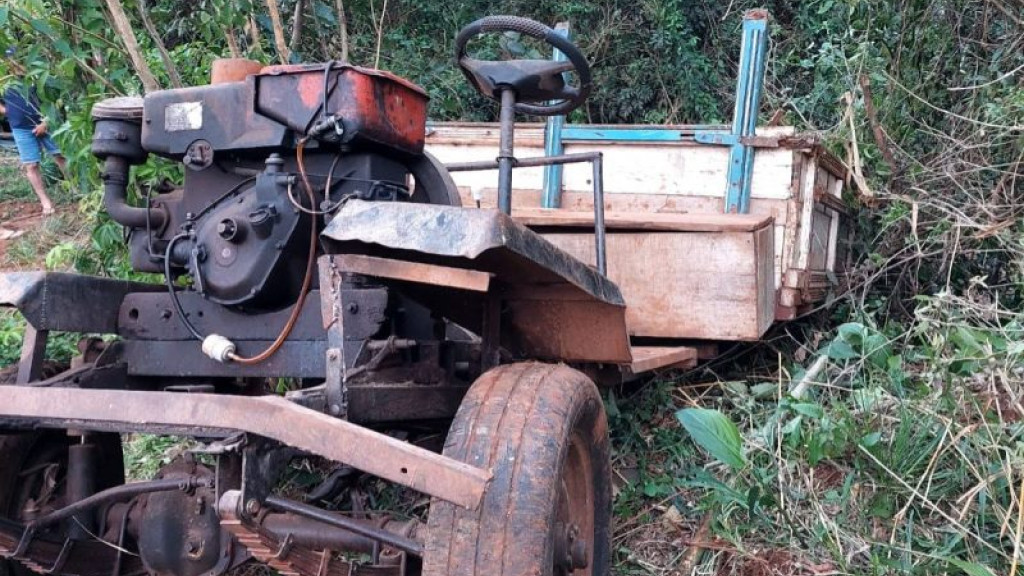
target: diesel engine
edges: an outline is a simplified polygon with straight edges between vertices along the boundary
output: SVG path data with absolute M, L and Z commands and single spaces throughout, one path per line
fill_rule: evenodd
M 104 205 L 110 216 L 128 230 L 132 267 L 138 271 L 165 274 L 169 280 L 187 273 L 194 289 L 209 301 L 243 310 L 278 310 L 296 301 L 305 285 L 317 283 L 308 264 L 318 251 L 317 234 L 340 206 L 350 199 L 458 204 L 458 196 L 442 168 L 424 152 L 427 97 L 422 88 L 391 74 L 340 63 L 259 67 L 248 60 L 224 65 L 211 85 L 155 92 L 143 98 L 115 98 L 98 103 L 92 110 L 95 128 L 91 151 L 103 161 Z M 135 205 L 128 204 L 129 168 L 144 163 L 151 154 L 184 164 L 183 188 L 156 187 Z

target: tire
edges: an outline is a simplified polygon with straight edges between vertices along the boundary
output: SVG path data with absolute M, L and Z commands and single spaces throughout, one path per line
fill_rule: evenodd
M 478 510 L 469 510 L 435 499 L 430 507 L 422 576 L 604 576 L 610 573 L 611 485 L 607 421 L 598 389 L 585 375 L 566 366 L 531 363 L 502 365 L 482 375 L 471 387 L 459 409 L 447 438 L 444 454 L 479 467 L 491 469 L 494 475 Z M 573 524 L 580 534 L 574 540 L 567 537 Z

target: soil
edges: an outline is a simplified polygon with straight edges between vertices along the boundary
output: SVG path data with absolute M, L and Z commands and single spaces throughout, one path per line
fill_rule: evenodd
M 0 202 L 0 263 L 5 262 L 7 246 L 25 233 L 37 229 L 49 216 L 42 215 L 42 208 L 37 202 L 12 200 L 10 201 Z M 76 207 L 57 205 L 56 209 L 57 213 L 73 212 Z M 4 267 L 1 263 L 0 270 Z

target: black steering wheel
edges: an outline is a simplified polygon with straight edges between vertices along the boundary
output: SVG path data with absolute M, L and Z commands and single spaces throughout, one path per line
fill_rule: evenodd
M 565 37 L 545 25 L 526 18 L 511 16 L 488 16 L 471 23 L 463 28 L 456 37 L 455 52 L 457 62 L 469 81 L 484 95 L 500 101 L 502 91 L 513 90 L 516 94 L 515 110 L 521 113 L 542 116 L 563 115 L 579 107 L 587 98 L 591 89 L 591 74 L 589 64 L 578 48 Z M 568 62 L 548 60 L 527 60 L 489 61 L 473 59 L 466 55 L 467 44 L 475 36 L 486 33 L 517 32 L 545 42 L 565 54 Z M 563 73 L 575 70 L 580 84 L 574 88 L 566 84 Z

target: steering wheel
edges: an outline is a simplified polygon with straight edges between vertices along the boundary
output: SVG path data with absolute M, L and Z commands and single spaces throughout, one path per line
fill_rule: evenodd
M 540 116 L 563 115 L 579 107 L 587 98 L 591 89 L 591 74 L 589 64 L 578 48 L 566 38 L 547 26 L 526 18 L 511 16 L 487 16 L 467 25 L 458 33 L 455 43 L 455 56 L 461 70 L 478 91 L 490 98 L 501 101 L 501 91 L 512 89 L 516 94 L 515 110 L 521 113 Z M 529 59 L 501 61 L 477 60 L 466 55 L 467 44 L 475 36 L 486 33 L 510 32 L 517 32 L 542 41 L 564 53 L 569 61 L 535 60 Z M 575 88 L 566 84 L 563 73 L 575 70 L 580 84 Z

